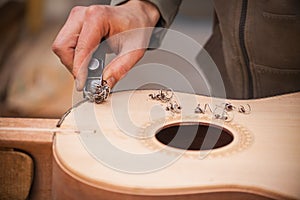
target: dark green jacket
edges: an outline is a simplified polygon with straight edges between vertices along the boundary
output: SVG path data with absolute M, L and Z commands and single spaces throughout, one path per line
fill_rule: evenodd
M 205 47 L 217 65 L 223 77 L 226 89 L 227 97 L 232 98 L 257 98 L 292 92 L 300 90 L 300 0 L 214 0 L 215 16 L 215 21 L 212 35 Z M 181 2 L 180 0 L 147 0 L 157 6 L 161 14 L 160 26 L 168 27 L 174 18 Z M 123 0 L 113 0 L 114 5 L 125 1 Z

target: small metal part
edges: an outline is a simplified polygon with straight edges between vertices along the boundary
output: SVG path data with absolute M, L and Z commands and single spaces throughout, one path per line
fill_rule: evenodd
M 168 103 L 170 104 L 166 107 L 166 111 L 171 111 L 173 113 L 180 113 L 182 108 L 176 101 L 174 102 Z
M 209 108 L 209 110 L 212 114 L 212 109 L 210 105 L 207 103 L 204 105 L 204 112 L 206 112 Z
M 217 114 L 216 114 L 213 116 L 217 119 L 219 119 L 227 121 L 229 119 L 227 114 L 224 113 L 223 115 Z
M 200 104 L 198 104 L 197 107 L 196 107 L 194 112 L 198 114 L 205 114 L 205 112 L 200 106 Z
M 238 107 L 238 112 L 245 114 L 250 114 L 251 112 L 251 106 L 249 104 L 245 104 L 247 105 L 247 109 L 245 106 L 241 105 Z
M 234 117 L 234 112 L 231 111 L 236 111 L 240 113 L 246 114 L 250 114 L 251 112 L 251 106 L 248 104 L 245 105 L 247 106 L 241 105 L 237 107 L 231 103 L 229 102 L 227 102 L 220 105 L 217 105 L 213 106 L 213 111 L 209 104 L 205 104 L 202 110 L 200 104 L 198 104 L 194 111 L 195 113 L 200 114 L 205 114 L 209 109 L 212 114 L 212 116 L 216 119 L 223 120 L 227 122 L 232 121 Z
M 95 70 L 100 67 L 100 63 L 98 59 L 94 58 L 92 58 L 89 64 L 88 68 L 91 70 Z M 102 60 L 101 61 L 102 63 Z
M 89 64 L 88 69 L 88 75 L 85 86 L 83 90 L 83 94 L 85 99 L 87 99 L 91 102 L 95 102 L 95 103 L 99 104 L 106 100 L 108 97 L 110 92 L 110 88 L 107 84 L 107 82 L 102 79 L 102 75 L 104 67 L 104 60 L 102 59 L 92 58 Z
M 73 109 L 84 103 L 88 101 L 88 99 L 85 99 L 75 104 L 69 109 L 65 112 L 56 125 L 56 127 L 57 127 L 59 128 L 65 119 L 71 112 Z
M 148 96 L 153 100 L 157 100 L 162 102 L 164 103 L 168 102 L 173 98 L 174 94 L 173 90 L 169 88 L 170 89 L 162 90 L 161 90 L 157 93 L 159 94 L 152 93 L 154 94 L 149 94 Z
M 226 111 L 231 111 L 237 108 L 232 104 L 229 102 L 225 103 L 224 106 Z
M 216 110 L 213 115 L 215 119 L 223 120 L 228 122 L 233 120 L 234 114 L 230 112 L 229 112 L 224 109 L 224 110 L 220 112 L 216 112 Z

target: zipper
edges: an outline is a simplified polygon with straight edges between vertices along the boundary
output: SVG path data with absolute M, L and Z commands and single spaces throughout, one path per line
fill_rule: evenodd
M 239 27 L 239 38 L 240 46 L 244 60 L 245 63 L 248 76 L 248 84 L 249 98 L 253 98 L 253 81 L 252 72 L 251 74 L 249 59 L 245 44 L 245 28 L 246 18 L 247 14 L 248 0 L 243 0 L 242 5 L 240 20 Z

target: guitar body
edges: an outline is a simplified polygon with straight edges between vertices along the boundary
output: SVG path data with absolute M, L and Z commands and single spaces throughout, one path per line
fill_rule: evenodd
M 54 199 L 142 199 L 229 199 L 300 199 L 300 93 L 291 94 L 256 100 L 224 100 L 176 92 L 173 98 L 183 108 L 177 113 L 165 110 L 169 104 L 151 99 L 148 95 L 157 92 L 148 90 L 139 90 L 114 93 L 106 102 L 98 105 L 87 103 L 81 105 L 67 117 L 60 131 L 56 133 L 53 150 L 54 159 L 52 193 Z M 214 113 L 224 101 L 232 103 L 236 109 L 230 111 L 229 120 L 215 119 Z M 203 114 L 193 112 L 199 103 L 203 106 L 208 103 L 214 112 L 207 111 Z M 238 112 L 238 107 L 248 104 L 251 108 L 251 112 L 246 114 Z M 185 138 L 191 138 L 190 132 L 195 132 L 195 139 L 184 144 Z M 176 135 L 178 131 L 182 134 L 178 139 Z M 209 137 L 215 134 L 215 140 Z M 209 140 L 213 141 L 210 146 Z

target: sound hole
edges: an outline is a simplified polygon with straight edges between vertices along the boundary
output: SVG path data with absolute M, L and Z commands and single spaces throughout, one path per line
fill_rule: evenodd
M 233 135 L 226 129 L 215 125 L 209 124 L 200 123 L 194 124 L 176 124 L 170 125 L 165 127 L 161 130 L 155 135 L 156 139 L 162 143 L 169 146 L 181 149 L 192 150 L 208 150 L 220 148 L 225 146 L 229 144 L 233 141 Z

